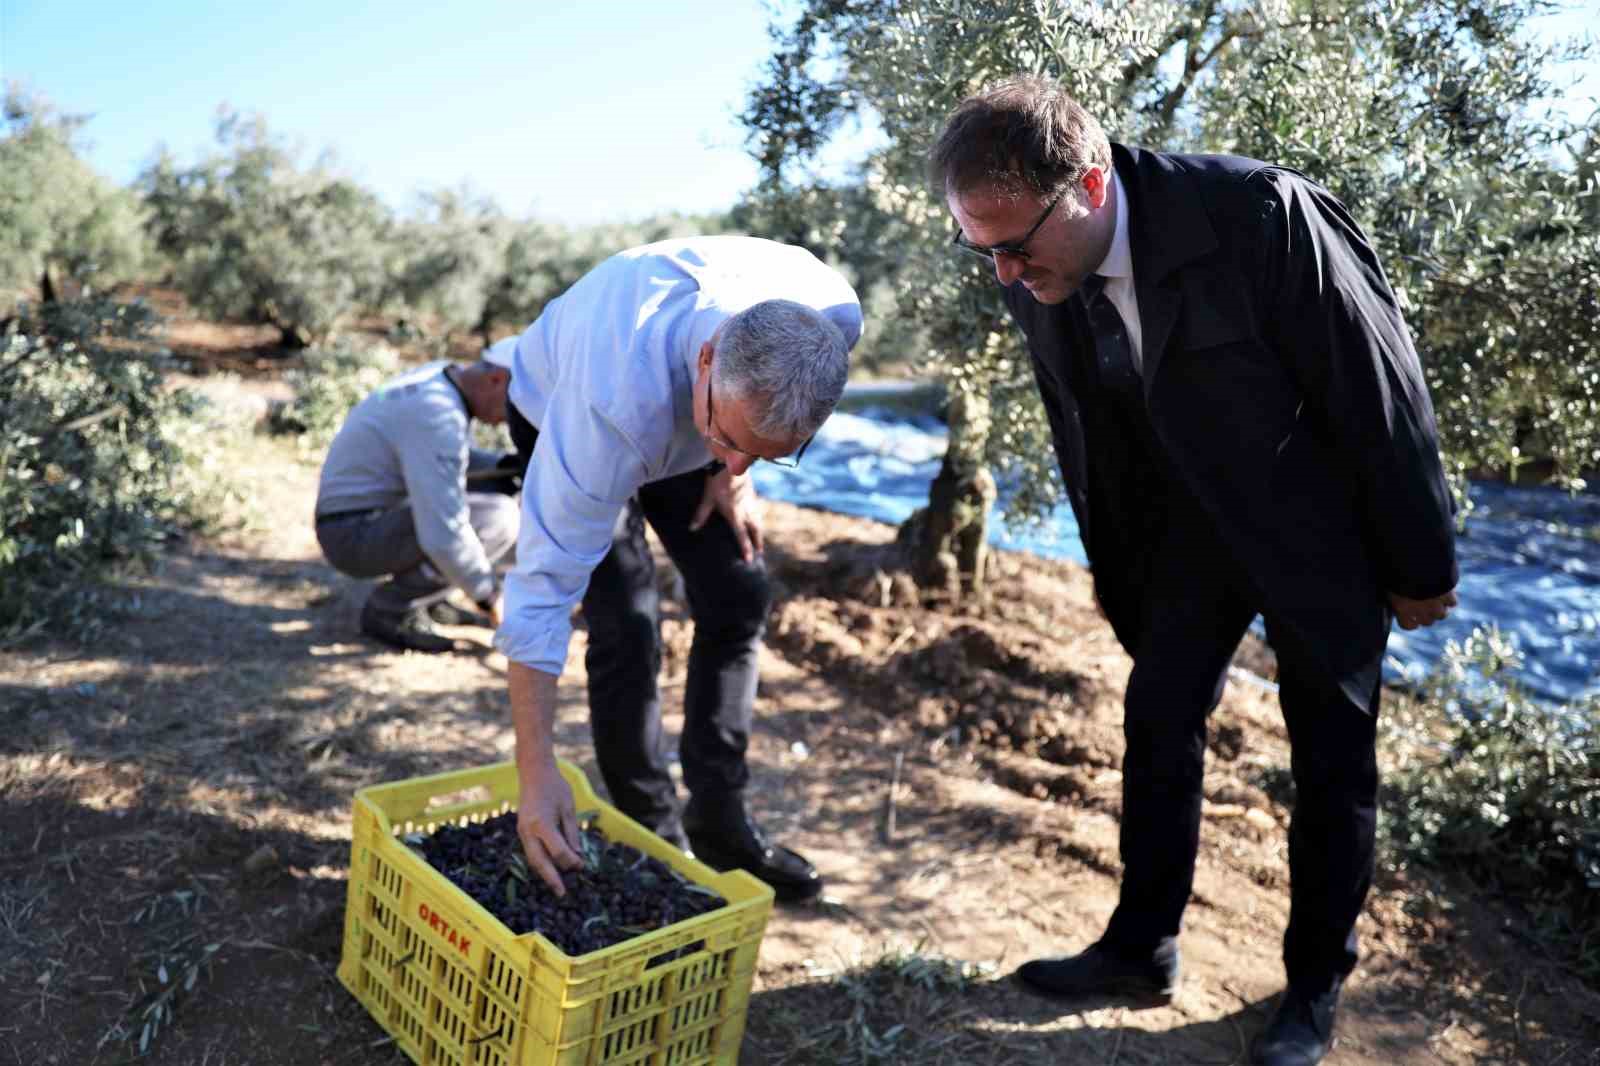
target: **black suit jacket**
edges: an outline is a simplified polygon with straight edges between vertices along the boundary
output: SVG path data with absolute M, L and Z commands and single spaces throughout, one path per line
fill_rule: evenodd
M 1127 194 L 1134 279 L 1142 330 L 1143 383 L 1156 446 L 1178 488 L 1198 503 L 1254 588 L 1248 590 L 1279 634 L 1287 634 L 1354 694 L 1374 681 L 1388 633 L 1387 591 L 1421 599 L 1448 592 L 1457 581 L 1452 507 L 1439 458 L 1434 416 L 1414 348 L 1378 259 L 1350 215 L 1327 191 L 1294 170 L 1235 157 L 1170 155 L 1113 145 L 1114 164 Z M 1163 522 L 1161 497 L 1149 491 L 1153 473 L 1132 461 L 1094 381 L 1092 340 L 1082 299 L 1042 306 L 1018 282 L 1006 290 L 1007 304 L 1025 333 L 1070 499 L 1080 527 L 1102 606 L 1125 649 L 1137 650 L 1147 601 L 1146 574 Z

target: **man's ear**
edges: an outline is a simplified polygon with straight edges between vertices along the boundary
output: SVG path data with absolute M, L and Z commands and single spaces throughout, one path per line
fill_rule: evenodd
M 1108 175 L 1104 168 L 1097 166 L 1090 168 L 1081 180 L 1090 209 L 1097 210 L 1103 206 L 1108 196 Z
M 697 366 L 700 371 L 705 371 L 710 367 L 714 354 L 714 344 L 709 340 L 702 343 L 697 359 Z

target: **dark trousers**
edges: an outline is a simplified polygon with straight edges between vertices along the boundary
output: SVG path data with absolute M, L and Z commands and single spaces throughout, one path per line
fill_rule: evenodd
M 1181 501 L 1171 505 L 1161 548 L 1152 559 L 1145 622 L 1125 697 L 1125 751 L 1120 844 L 1124 867 L 1120 898 L 1105 936 L 1108 946 L 1131 953 L 1147 953 L 1163 938 L 1176 936 L 1192 888 L 1198 844 L 1207 717 L 1219 701 L 1231 656 L 1259 608 L 1248 582 L 1195 504 Z M 1314 995 L 1351 970 L 1357 961 L 1355 925 L 1372 881 L 1378 778 L 1374 746 L 1379 687 L 1375 682 L 1365 705 L 1358 705 L 1268 617 L 1268 639 L 1278 655 L 1280 702 L 1289 737 L 1296 798 L 1289 838 L 1291 913 L 1283 949 L 1289 983 Z
M 590 636 L 586 658 L 592 731 L 598 765 L 615 806 L 652 829 L 669 826 L 679 815 L 662 734 L 658 678 L 661 660 L 659 595 L 655 565 L 644 531 L 647 522 L 682 577 L 694 629 L 685 682 L 684 724 L 679 749 L 685 785 L 698 804 L 716 805 L 745 788 L 749 778 L 746 755 L 758 675 L 759 650 L 772 597 L 764 561 L 744 562 L 733 529 L 716 513 L 698 530 L 688 529 L 709 475 L 695 471 L 642 486 L 618 520 L 610 551 L 593 573 L 582 605 Z M 508 426 L 525 467 L 539 435 L 514 407 L 509 410 Z

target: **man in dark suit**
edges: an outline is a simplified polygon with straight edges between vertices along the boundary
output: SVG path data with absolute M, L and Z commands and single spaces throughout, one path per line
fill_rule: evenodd
M 1344 207 L 1316 183 L 1288 168 L 1235 157 L 1169 155 L 1109 144 L 1098 123 L 1053 81 L 1029 76 L 1004 82 L 961 103 L 930 154 L 930 170 L 959 227 L 954 243 L 989 259 L 1027 344 L 1102 609 L 1134 663 L 1126 692 L 1121 897 L 1104 936 L 1081 954 L 1026 963 L 1018 976 L 1035 989 L 1064 997 L 1129 992 L 1171 997 L 1178 977 L 1177 932 L 1191 890 L 1200 824 L 1206 717 L 1220 699 L 1229 660 L 1252 618 L 1262 614 L 1279 663 L 1280 701 L 1291 741 L 1296 800 L 1290 836 L 1291 913 L 1283 951 L 1289 985 L 1252 1058 L 1273 1066 L 1319 1062 L 1329 1048 L 1338 989 L 1356 962 L 1355 923 L 1372 880 L 1377 784 L 1375 737 L 1381 662 L 1392 618 L 1407 629 L 1441 620 L 1457 600 L 1452 508 L 1437 449 L 1435 420 L 1414 348 L 1376 255 Z

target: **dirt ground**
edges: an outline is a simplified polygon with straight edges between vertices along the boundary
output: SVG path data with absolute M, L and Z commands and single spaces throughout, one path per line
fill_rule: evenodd
M 829 881 L 823 904 L 775 910 L 762 947 L 741 1063 L 1242 1063 L 1281 986 L 1280 939 L 1286 916 L 1286 742 L 1269 684 L 1270 654 L 1248 647 L 1212 725 L 1201 865 L 1183 940 L 1185 982 L 1171 1007 L 1089 1004 L 1069 1008 L 1022 992 L 1009 975 L 1026 958 L 1080 949 L 1098 934 L 1116 902 L 1121 693 L 1129 663 L 1093 610 L 1086 573 L 1069 564 L 1001 554 L 990 605 L 953 611 L 886 605 L 870 567 L 894 531 L 870 522 L 771 503 L 768 561 L 781 586 L 765 652 L 752 753 L 753 804 L 772 833 L 812 857 Z M 234 530 L 174 548 L 155 571 L 119 582 L 108 635 L 87 648 L 44 636 L 0 654 L 0 1063 L 85 1065 L 136 1059 L 144 1021 L 193 975 L 149 1043 L 147 1061 L 198 1066 L 402 1063 L 405 1057 L 336 980 L 349 859 L 351 794 L 364 785 L 503 760 L 511 753 L 503 662 L 481 630 L 459 629 L 457 655 L 396 654 L 358 636 L 355 614 L 366 588 L 323 564 L 310 528 L 317 460 L 279 439 L 239 436 L 225 463 L 249 490 Z M 1345 993 L 1334 1064 L 1600 1063 L 1600 998 L 1529 947 L 1518 915 L 1459 882 L 1382 878 L 1362 921 L 1364 960 Z M 581 630 L 561 686 L 560 749 L 597 779 L 588 747 Z M 690 627 L 676 603 L 664 624 L 666 724 L 675 737 Z M 247 418 L 276 387 L 213 380 L 223 421 Z

